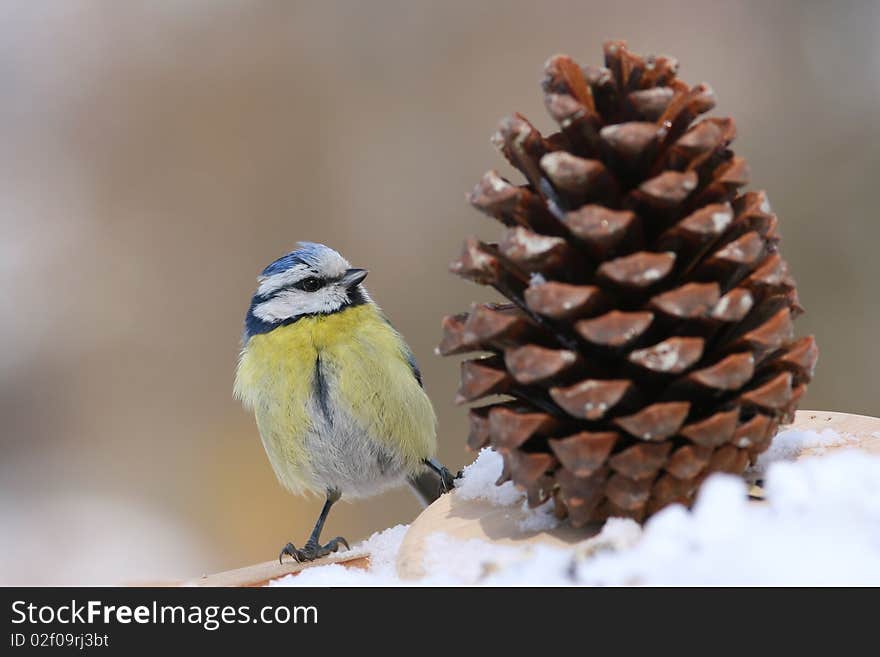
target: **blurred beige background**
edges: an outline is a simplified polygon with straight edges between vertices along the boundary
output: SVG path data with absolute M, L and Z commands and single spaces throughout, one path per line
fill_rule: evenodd
M 635 51 L 675 54 L 685 81 L 711 81 L 719 99 L 717 113 L 735 116 L 741 135 L 736 145 L 783 220 L 784 245 L 808 311 L 798 331 L 817 333 L 822 351 L 818 376 L 802 406 L 879 415 L 880 325 L 877 197 L 880 4 L 865 2 L 553 2 L 211 2 L 200 0 L 141 3 L 7 0 L 0 2 L 0 401 L 0 584 L 91 583 L 184 577 L 270 559 L 287 540 L 303 541 L 320 504 L 290 497 L 276 484 L 250 416 L 231 398 L 231 385 L 243 315 L 260 268 L 302 239 L 325 241 L 371 272 L 368 287 L 412 344 L 440 416 L 441 458 L 456 468 L 466 463 L 464 411 L 452 407 L 458 364 L 433 356 L 441 317 L 488 295 L 445 272 L 466 234 L 497 235 L 494 225 L 467 207 L 462 197 L 485 170 L 502 164 L 487 140 L 498 118 L 517 109 L 548 129 L 538 83 L 545 57 L 562 50 L 584 63 L 600 63 L 603 39 L 625 37 Z M 413 517 L 418 505 L 403 491 L 334 509 L 326 533 L 356 539 Z

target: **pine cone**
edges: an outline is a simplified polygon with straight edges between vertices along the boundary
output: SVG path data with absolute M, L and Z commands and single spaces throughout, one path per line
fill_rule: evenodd
M 730 118 L 695 119 L 715 106 L 713 92 L 705 83 L 691 88 L 676 77 L 677 61 L 668 57 L 641 58 L 628 52 L 623 42 L 605 43 L 605 68 L 579 67 L 569 56 L 553 56 L 545 66 L 545 105 L 561 130 L 545 138 L 519 113 L 502 120 L 493 141 L 527 182 L 517 186 L 490 170 L 470 194 L 471 205 L 507 226 L 498 245 L 468 239 L 450 271 L 481 284 L 492 286 L 513 303 L 475 305 L 469 313 L 444 318 L 441 355 L 489 351 L 489 355 L 463 361 L 459 403 L 500 396 L 507 398 L 471 409 L 468 445 L 475 450 L 489 444 L 502 454 L 505 466 L 500 483 L 508 479 L 526 490 L 532 506 L 554 497 L 557 514 L 577 526 L 616 515 L 641 519 L 674 502 L 689 504 L 701 482 L 712 472 L 740 473 L 768 446 L 780 423 L 789 422 L 812 374 L 818 353 L 813 337 L 794 340 L 792 321 L 801 311 L 794 282 L 780 253 L 777 221 L 763 192 L 738 192 L 748 181 L 748 166 L 728 148 L 736 133 Z

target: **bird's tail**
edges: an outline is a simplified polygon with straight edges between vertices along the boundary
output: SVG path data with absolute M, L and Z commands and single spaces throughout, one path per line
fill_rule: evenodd
M 423 506 L 427 507 L 441 495 L 440 477 L 432 471 L 426 470 L 417 475 L 411 475 L 407 480 L 411 490 Z
M 455 479 L 447 468 L 433 459 L 427 459 L 425 463 L 426 467 L 421 473 L 410 476 L 407 480 L 411 489 L 422 504 L 426 507 L 432 503 L 443 494 L 451 490 L 455 485 Z

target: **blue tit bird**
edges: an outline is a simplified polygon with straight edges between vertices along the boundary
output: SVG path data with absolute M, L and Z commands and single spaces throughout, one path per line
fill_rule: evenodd
M 338 252 L 321 244 L 300 242 L 298 248 L 268 265 L 262 272 L 246 316 L 241 351 L 234 383 L 234 395 L 253 411 L 265 451 L 280 483 L 295 495 L 310 492 L 326 495 L 325 504 L 309 538 L 301 549 L 289 542 L 280 552 L 279 561 L 286 554 L 303 563 L 349 546 L 345 539 L 338 536 L 322 546 L 320 536 L 331 506 L 341 498 L 367 497 L 408 481 L 425 504 L 453 485 L 451 473 L 434 459 L 437 446 L 434 409 L 422 386 L 421 375 L 411 350 L 362 286 L 368 271 L 352 267 Z

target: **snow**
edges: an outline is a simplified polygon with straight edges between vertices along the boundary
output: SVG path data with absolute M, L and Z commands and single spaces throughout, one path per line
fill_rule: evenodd
M 880 585 L 880 458 L 853 452 L 790 463 L 776 463 L 767 470 L 767 505 L 749 503 L 743 494 L 743 483 L 737 478 L 721 475 L 709 478 L 691 513 L 678 506 L 666 509 L 647 522 L 639 542 L 629 550 L 604 554 L 579 562 L 575 574 L 578 584 L 725 585 Z
M 672 505 L 649 519 L 643 528 L 631 520 L 612 518 L 597 536 L 567 548 L 530 544 L 523 546 L 499 545 L 479 540 L 462 541 L 440 533 L 429 536 L 424 553 L 425 578 L 412 582 L 399 580 L 395 565 L 396 554 L 407 528 L 401 525 L 372 536 L 361 547 L 373 554 L 369 570 L 347 569 L 340 565 L 318 566 L 271 583 L 275 585 L 314 586 L 488 585 L 492 586 L 633 585 L 880 585 L 880 457 L 856 450 L 842 450 L 796 461 L 788 460 L 807 448 L 812 454 L 854 442 L 854 438 L 828 430 L 820 432 L 791 430 L 781 432 L 754 470 L 765 479 L 766 502 L 748 502 L 746 484 L 741 478 L 720 474 L 710 477 L 701 489 L 692 510 Z M 508 482 L 498 488 L 494 484 L 501 471 L 501 456 L 485 449 L 464 472 L 463 480 L 452 494 L 505 506 L 523 504 L 523 494 Z M 551 527 L 555 522 L 549 504 L 532 511 L 524 522 L 535 528 Z
M 524 498 L 524 494 L 516 488 L 512 482 L 508 481 L 500 486 L 494 486 L 501 474 L 503 465 L 501 454 L 485 447 L 478 455 L 475 461 L 462 470 L 462 480 L 456 484 L 455 493 L 464 499 L 483 499 L 499 506 L 507 506 L 515 504 Z
M 522 520 L 518 522 L 519 529 L 528 532 L 537 532 L 550 530 L 556 527 L 560 524 L 560 520 L 554 514 L 554 505 L 551 499 L 535 509 L 528 509 L 527 503 L 523 499 L 522 506 L 527 513 L 526 517 Z
M 473 463 L 464 468 L 462 480 L 456 484 L 455 494 L 464 499 L 482 499 L 499 506 L 510 506 L 518 504 L 529 514 L 519 524 L 519 528 L 526 531 L 544 531 L 556 527 L 560 522 L 553 514 L 553 505 L 551 500 L 536 509 L 528 510 L 524 492 L 517 489 L 510 480 L 499 486 L 494 485 L 502 473 L 503 462 L 500 454 L 490 449 L 482 449 Z
M 824 453 L 825 449 L 831 447 L 838 447 L 857 442 L 853 436 L 842 434 L 830 429 L 825 429 L 820 432 L 808 430 L 786 429 L 776 435 L 767 451 L 760 455 L 757 462 L 749 471 L 747 475 L 751 480 L 759 479 L 766 471 L 769 465 L 775 462 L 789 460 L 805 450 L 810 450 L 815 456 Z

